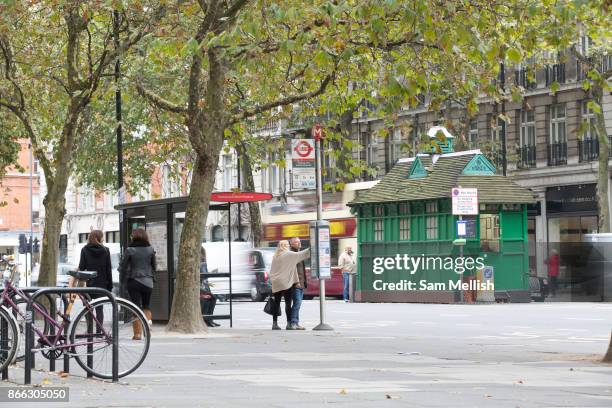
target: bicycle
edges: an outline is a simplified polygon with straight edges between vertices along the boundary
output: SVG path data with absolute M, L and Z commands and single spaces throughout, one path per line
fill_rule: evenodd
M 74 358 L 83 369 L 94 376 L 105 379 L 112 379 L 112 301 L 107 297 L 100 297 L 93 299 L 80 293 L 68 295 L 65 310 L 57 312 L 58 320 L 51 316 L 40 302 L 33 302 L 32 329 L 37 340 L 33 351 L 38 351 L 46 358 L 58 358 L 65 353 Z M 118 340 L 119 352 L 119 377 L 123 377 L 135 371 L 144 361 L 148 353 L 150 342 L 150 329 L 144 314 L 135 304 L 123 298 L 116 298 L 119 322 Z M 19 341 L 25 337 L 26 306 L 29 299 L 28 294 L 13 285 L 12 279 L 4 279 L 4 288 L 0 296 L 0 331 L 6 331 L 1 338 L 7 340 L 0 343 L 0 371 L 13 362 L 24 358 L 25 352 L 25 341 Z M 87 281 L 96 277 L 97 271 L 69 271 L 74 280 L 75 286 L 83 286 Z M 77 298 L 82 303 L 82 309 L 77 312 L 73 321 L 71 314 Z M 141 336 L 139 340 L 132 339 L 133 328 L 137 325 L 141 327 Z M 92 356 L 92 367 L 87 366 L 87 356 Z M 67 326 L 68 336 L 63 335 Z

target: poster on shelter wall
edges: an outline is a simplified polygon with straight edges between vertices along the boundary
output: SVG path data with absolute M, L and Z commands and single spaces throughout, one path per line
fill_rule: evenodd
M 150 243 L 156 253 L 157 271 L 168 271 L 167 260 L 167 223 L 164 221 L 158 221 L 156 222 L 148 222 L 146 225 L 146 229 Z

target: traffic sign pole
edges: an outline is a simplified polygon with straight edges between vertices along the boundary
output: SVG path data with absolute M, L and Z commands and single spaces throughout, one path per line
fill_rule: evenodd
M 321 126 L 318 124 L 313 127 L 313 136 L 315 140 L 315 164 L 316 180 L 317 212 L 317 221 L 322 221 L 322 188 L 321 165 L 321 144 L 322 130 Z M 313 328 L 313 330 L 320 331 L 326 331 L 333 330 L 333 328 L 325 322 L 326 318 L 325 311 L 325 280 L 321 279 L 320 268 L 321 264 L 320 259 L 321 255 L 318 250 L 318 240 L 319 234 L 318 227 L 316 232 L 317 238 L 317 242 L 314 244 L 317 245 L 317 253 L 319 257 L 319 262 L 317 262 L 317 274 L 319 278 L 320 316 L 320 324 Z

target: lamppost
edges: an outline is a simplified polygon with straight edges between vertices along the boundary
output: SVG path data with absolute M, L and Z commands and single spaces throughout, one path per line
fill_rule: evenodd
M 114 75 L 116 91 L 115 92 L 116 130 L 117 160 L 118 192 L 118 196 L 119 204 L 124 204 L 125 192 L 123 170 L 123 162 L 122 158 L 123 154 L 122 141 L 122 107 L 121 88 L 120 55 L 119 51 L 120 47 L 119 37 L 120 23 L 120 15 L 118 10 L 113 10 L 113 25 L 114 43 L 117 54 Z M 123 213 L 120 209 L 119 216 L 119 222 L 120 240 L 121 254 L 123 254 L 124 245 L 127 241 L 125 234 L 126 233 L 123 220 Z
M 507 176 L 507 169 L 506 134 L 506 130 L 505 107 L 505 68 L 503 60 L 500 64 L 500 82 L 502 95 L 501 98 L 501 112 L 502 116 L 501 131 L 502 155 L 502 162 L 503 176 Z

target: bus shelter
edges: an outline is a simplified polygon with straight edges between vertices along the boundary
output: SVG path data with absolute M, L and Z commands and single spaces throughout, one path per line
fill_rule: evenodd
M 180 239 L 184 223 L 188 197 L 185 197 L 151 200 L 122 204 L 115 207 L 121 214 L 121 248 L 126 248 L 132 231 L 137 228 L 142 228 L 146 230 L 151 244 L 155 250 L 157 263 L 156 280 L 151 299 L 151 310 L 155 321 L 168 321 L 174 293 L 175 280 L 178 267 L 178 258 Z M 213 193 L 209 207 L 209 211 L 227 211 L 229 224 L 231 221 L 232 204 L 251 201 L 258 201 L 270 199 L 271 195 L 260 193 L 231 192 L 227 193 Z M 229 305 L 229 313 L 214 315 L 214 319 L 229 319 L 232 326 L 232 296 L 231 225 L 228 225 L 228 273 L 214 274 L 218 278 L 227 278 L 229 282 L 229 294 L 227 298 Z M 213 274 L 207 274 L 206 278 Z

